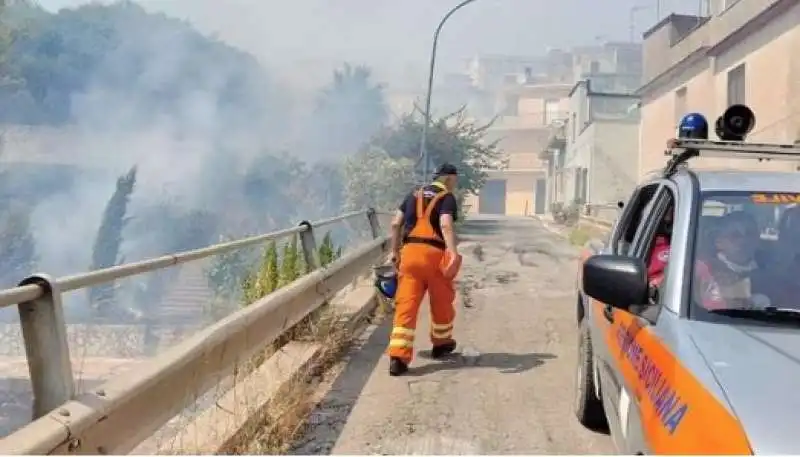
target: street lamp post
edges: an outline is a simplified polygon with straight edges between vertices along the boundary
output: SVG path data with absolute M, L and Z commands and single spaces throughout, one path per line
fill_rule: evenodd
M 438 42 L 438 38 L 442 28 L 449 18 L 458 10 L 477 0 L 464 0 L 450 10 L 441 20 L 436 29 L 434 34 L 430 60 L 427 90 L 425 105 L 424 120 L 420 144 L 420 157 L 422 161 L 422 181 L 428 178 L 429 171 L 429 160 L 427 146 L 427 137 L 429 128 L 432 91 L 435 67 L 435 62 Z

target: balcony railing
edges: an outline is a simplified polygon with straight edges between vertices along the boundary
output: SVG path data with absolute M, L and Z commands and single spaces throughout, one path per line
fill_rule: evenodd
M 511 129 L 548 128 L 559 128 L 569 118 L 569 111 L 558 111 L 549 113 L 541 112 L 524 112 L 519 115 L 502 115 L 497 117 L 493 125 L 494 128 Z

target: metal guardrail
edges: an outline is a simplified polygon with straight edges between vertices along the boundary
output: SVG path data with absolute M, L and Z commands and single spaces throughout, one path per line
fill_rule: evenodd
M 0 441 L 0 454 L 123 454 L 129 452 L 216 383 L 222 374 L 263 348 L 324 303 L 356 277 L 370 268 L 385 250 L 388 238 L 382 235 L 377 213 L 372 209 L 350 213 L 316 222 L 303 221 L 297 227 L 199 249 L 55 279 L 45 274 L 37 274 L 24 279 L 18 287 L 0 291 L 0 308 L 18 304 L 23 335 L 34 397 L 34 421 Z M 113 377 L 92 391 L 76 395 L 61 297 L 64 292 L 89 287 L 266 242 L 298 234 L 308 270 L 306 275 L 209 326 L 161 354 L 138 365 L 135 374 Z M 364 216 L 369 224 L 373 240 L 349 252 L 325 267 L 320 267 L 314 231 L 329 224 Z

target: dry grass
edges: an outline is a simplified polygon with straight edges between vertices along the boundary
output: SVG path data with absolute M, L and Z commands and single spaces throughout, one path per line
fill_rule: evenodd
M 281 335 L 263 351 L 257 354 L 248 362 L 236 367 L 235 372 L 237 376 L 245 375 L 255 370 L 287 344 L 292 341 L 315 342 L 319 342 L 329 333 L 335 331 L 332 327 L 336 322 L 337 317 L 329 304 L 326 303 L 311 313 Z
M 280 339 L 250 359 L 239 363 L 231 376 L 221 376 L 217 387 L 194 401 L 194 405 L 172 420 L 161 430 L 134 451 L 138 454 L 186 455 L 221 453 L 226 454 L 285 454 L 302 430 L 306 420 L 316 403 L 314 396 L 316 387 L 328 371 L 349 347 L 354 335 L 354 322 L 342 315 L 337 306 L 324 305 L 285 333 Z
M 569 231 L 568 235 L 568 239 L 571 244 L 578 246 L 583 246 L 592 238 L 588 232 L 585 228 L 579 226 L 574 228 Z
M 380 319 L 384 317 L 392 314 L 394 310 L 392 301 L 379 294 L 376 294 L 376 299 L 378 303 L 378 306 L 375 314 L 375 318 Z
M 340 318 L 332 309 L 330 305 L 326 303 L 312 312 L 294 326 L 289 329 L 275 341 L 272 346 L 276 350 L 283 346 L 290 341 L 321 342 L 329 333 L 334 332 Z
M 567 237 L 571 244 L 578 246 L 584 246 L 590 239 L 603 239 L 607 236 L 609 229 L 591 224 L 585 223 L 581 223 L 571 229 L 568 233 Z
M 273 455 L 286 454 L 303 430 L 307 419 L 317 403 L 315 393 L 327 370 L 337 363 L 343 354 L 349 347 L 353 338 L 352 324 L 326 307 L 309 319 L 298 324 L 293 330 L 294 339 L 314 343 L 320 347 L 311 363 L 290 380 L 269 403 L 257 421 L 243 437 L 239 445 L 230 450 L 230 454 L 242 454 Z

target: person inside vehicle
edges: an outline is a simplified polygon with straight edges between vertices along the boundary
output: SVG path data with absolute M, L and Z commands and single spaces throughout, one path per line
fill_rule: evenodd
M 781 216 L 778 225 L 778 233 L 774 255 L 776 261 L 781 264 L 781 268 L 786 268 L 794 270 L 796 272 L 800 271 L 800 206 L 794 206 L 785 210 Z
M 669 207 L 657 229 L 655 239 L 649 256 L 647 273 L 649 285 L 654 288 L 660 286 L 664 278 L 665 269 L 669 258 L 673 221 L 673 207 Z
M 763 306 L 768 305 L 770 300 L 764 293 L 766 289 L 766 276 L 754 258 L 760 239 L 757 222 L 753 216 L 743 211 L 736 211 L 723 216 L 716 225 L 712 238 L 714 245 L 713 254 L 697 260 L 695 264 L 695 291 L 702 306 L 709 310 L 728 308 Z
M 795 206 L 785 210 L 781 216 L 778 225 L 778 235 L 769 266 L 770 276 L 773 280 L 773 285 L 770 289 L 770 296 L 777 307 L 800 308 L 800 283 L 798 279 L 800 275 L 800 206 Z

